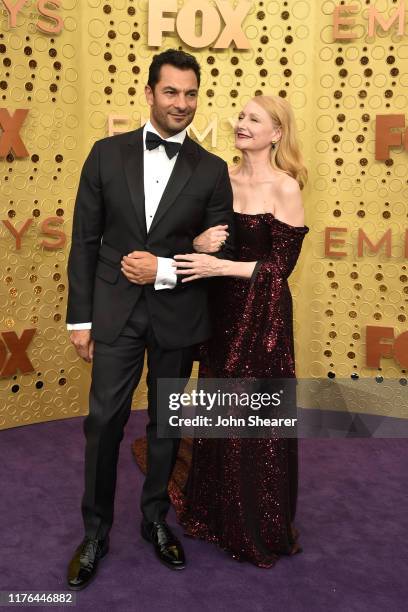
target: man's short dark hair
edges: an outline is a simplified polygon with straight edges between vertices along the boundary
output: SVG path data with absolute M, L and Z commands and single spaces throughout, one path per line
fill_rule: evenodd
M 148 84 L 152 90 L 159 81 L 160 77 L 160 70 L 163 65 L 170 65 L 182 70 L 193 70 L 197 78 L 198 88 L 200 85 L 200 66 L 194 56 L 186 52 L 172 49 L 170 49 L 154 56 L 153 60 L 149 68 Z

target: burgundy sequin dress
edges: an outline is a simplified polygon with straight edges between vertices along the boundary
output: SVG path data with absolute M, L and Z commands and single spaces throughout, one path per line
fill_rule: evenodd
M 297 439 L 252 439 L 244 438 L 200 439 L 192 441 L 182 440 L 178 459 L 169 488 L 169 492 L 179 520 L 188 534 L 217 544 L 237 559 L 251 562 L 260 567 L 271 567 L 281 554 L 292 554 L 298 551 L 297 532 L 293 525 L 296 507 L 298 471 Z M 211 303 L 214 330 L 211 340 L 201 349 L 200 376 L 218 378 L 295 378 L 292 311 L 292 300 L 287 280 L 297 261 L 305 234 L 309 231 L 307 227 L 294 227 L 278 220 L 270 213 L 253 215 L 236 213 L 236 259 L 240 261 L 258 261 L 252 279 L 226 277 L 214 279 Z M 143 466 L 143 450 L 137 440 L 133 447 L 138 462 Z

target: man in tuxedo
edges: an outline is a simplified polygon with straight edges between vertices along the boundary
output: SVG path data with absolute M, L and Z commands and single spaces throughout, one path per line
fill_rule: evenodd
M 68 567 L 68 586 L 76 590 L 84 588 L 95 575 L 99 561 L 108 551 L 110 530 L 113 520 L 117 461 L 124 428 L 130 414 L 132 396 L 142 374 L 145 349 L 148 357 L 148 377 L 147 471 L 141 498 L 142 536 L 152 544 L 159 560 L 172 570 L 185 567 L 184 549 L 165 521 L 169 505 L 167 488 L 180 440 L 158 437 L 156 428 L 158 408 L 157 383 L 159 378 L 188 379 L 191 374 L 195 345 L 207 339 L 211 334 L 207 300 L 207 280 L 184 284 L 176 274 L 172 259 L 175 254 L 192 252 L 194 237 L 212 226 L 228 225 L 229 232 L 220 246 L 219 255 L 227 259 L 233 256 L 233 234 L 232 192 L 225 161 L 207 151 L 188 137 L 185 130 L 195 116 L 201 70 L 194 57 L 181 51 L 168 50 L 153 58 L 145 91 L 150 110 L 150 120 L 143 128 L 96 141 L 83 166 L 75 205 L 71 248 L 68 266 L 69 291 L 67 321 L 71 341 L 81 357 L 92 364 L 89 414 L 83 422 L 86 441 L 85 464 L 85 486 L 82 505 L 85 534 Z

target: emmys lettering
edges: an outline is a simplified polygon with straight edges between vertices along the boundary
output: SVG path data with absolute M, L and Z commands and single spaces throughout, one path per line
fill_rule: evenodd
M 62 231 L 54 227 L 56 225 L 62 225 L 64 221 L 63 217 L 56 216 L 58 217 L 49 217 L 43 220 L 40 225 L 40 229 L 41 233 L 56 239 L 51 241 L 43 240 L 40 242 L 40 246 L 47 250 L 55 250 L 63 248 L 66 243 L 66 234 Z M 9 220 L 2 220 L 3 224 L 14 238 L 16 250 L 20 250 L 22 246 L 22 239 L 34 221 L 32 218 L 27 218 L 18 230 Z
M 195 138 L 201 143 L 208 137 L 212 148 L 217 148 L 219 123 L 218 117 L 212 117 L 201 131 L 193 124 L 190 124 L 187 128 L 187 132 Z M 112 136 L 116 134 L 123 133 L 131 129 L 131 119 L 129 115 L 120 115 L 110 113 L 108 116 L 108 135 Z M 234 127 L 236 122 L 235 118 L 232 117 L 227 120 L 232 130 Z M 147 120 L 145 117 L 141 116 L 139 124 L 141 127 L 145 124 Z
M 148 46 L 161 47 L 163 34 L 176 32 L 181 40 L 192 48 L 198 49 L 210 46 L 215 49 L 226 49 L 233 43 L 237 49 L 250 49 L 251 45 L 242 29 L 242 23 L 252 7 L 252 3 L 247 0 L 239 0 L 234 9 L 229 0 L 215 0 L 217 9 L 205 0 L 190 0 L 178 11 L 178 0 L 149 0 L 148 11 Z
M 60 8 L 61 4 L 61 0 L 37 0 L 36 6 L 38 12 L 41 16 L 46 17 L 49 21 L 38 19 L 37 24 L 37 28 L 44 33 L 49 34 L 57 34 L 61 32 L 63 28 L 63 21 L 60 15 L 56 14 L 56 10 Z M 0 0 L 3 4 L 8 14 L 9 20 L 9 27 L 13 28 L 17 27 L 17 17 L 29 0 L 17 0 L 17 2 L 13 2 L 10 0 Z M 48 5 L 54 8 L 48 8 L 47 5 Z
M 401 114 L 397 115 L 377 115 L 376 120 L 375 153 L 375 159 L 381 161 L 386 160 L 390 158 L 390 147 L 402 147 L 408 152 L 408 130 L 400 131 L 394 131 L 399 128 L 405 128 L 405 115 Z
M 375 6 L 364 7 L 368 10 L 368 37 L 375 37 L 378 25 L 383 32 L 388 32 L 398 21 L 398 29 L 397 33 L 400 37 L 404 35 L 405 12 L 405 6 L 402 0 L 399 5 L 388 19 L 384 18 Z M 348 5 L 336 6 L 333 15 L 333 36 L 334 40 L 347 40 L 361 38 L 353 28 L 356 24 L 356 20 L 350 16 L 359 12 L 360 6 L 354 4 Z M 389 7 L 392 9 L 395 7 Z
M 390 327 L 374 326 L 366 326 L 366 363 L 367 367 L 380 368 L 380 362 L 382 357 L 394 357 L 397 362 L 404 368 L 408 368 L 408 330 L 394 337 L 394 328 Z
M 356 255 L 363 258 L 365 249 L 370 253 L 377 254 L 384 248 L 385 257 L 392 258 L 392 241 L 393 239 L 391 227 L 374 243 L 370 239 L 362 228 L 359 228 L 357 235 L 357 250 Z M 332 234 L 340 233 L 345 234 L 350 230 L 346 227 L 325 227 L 325 240 L 324 253 L 325 257 L 343 258 L 349 254 L 345 251 L 334 250 L 333 247 L 338 247 L 345 246 L 346 242 L 343 238 L 335 237 Z M 401 256 L 406 259 L 408 258 L 408 229 L 406 229 L 402 253 Z
M 19 339 L 15 332 L 1 332 L 2 340 L 0 340 L 0 377 L 9 377 L 15 375 L 19 369 L 23 374 L 35 371 L 27 354 L 28 347 L 37 330 L 33 329 L 25 329 Z

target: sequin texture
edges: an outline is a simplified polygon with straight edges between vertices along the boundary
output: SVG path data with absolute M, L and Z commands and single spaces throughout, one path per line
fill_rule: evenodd
M 297 494 L 297 439 L 200 439 L 193 442 L 192 461 L 185 496 L 181 495 L 175 500 L 178 518 L 190 535 L 215 542 L 237 559 L 249 561 L 261 567 L 271 567 L 281 554 L 291 554 L 297 550 L 296 531 L 293 527 Z M 236 214 L 237 248 L 237 261 L 259 261 L 252 279 L 218 278 L 211 295 L 211 304 L 214 329 L 212 339 L 203 347 L 200 374 L 216 378 L 229 377 L 290 378 L 295 376 L 292 312 L 292 300 L 287 280 L 297 261 L 308 227 L 293 227 L 274 218 L 272 214 L 252 215 Z
M 188 535 L 216 543 L 237 560 L 248 561 L 260 567 L 272 567 L 281 554 L 294 554 L 299 548 L 297 541 L 298 533 L 293 525 L 296 509 L 298 478 L 298 448 L 296 439 L 244 439 L 229 438 L 225 439 L 210 439 L 182 440 L 169 491 L 178 519 Z M 251 279 L 221 278 L 213 280 L 210 298 L 211 313 L 214 327 L 211 340 L 201 347 L 200 376 L 219 378 L 295 378 L 292 309 L 292 300 L 287 280 L 297 262 L 307 227 L 294 227 L 278 220 L 271 214 L 248 215 L 236 213 L 235 218 L 236 226 L 237 260 L 258 262 Z M 134 451 L 140 463 L 141 450 L 135 444 Z

